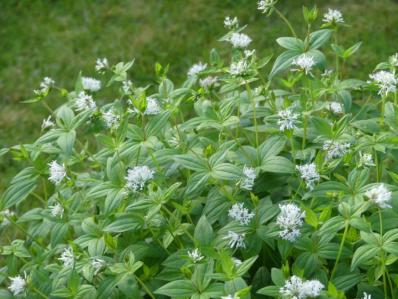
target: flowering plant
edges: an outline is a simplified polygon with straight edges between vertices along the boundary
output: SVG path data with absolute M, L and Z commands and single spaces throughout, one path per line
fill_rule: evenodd
M 258 1 L 258 10 L 266 15 L 277 13 L 291 30 L 292 36 L 278 38 L 277 42 L 284 50 L 271 64 L 272 56 L 258 57 L 237 18 L 226 17 L 224 24 L 229 32 L 219 40 L 231 44 L 231 56 L 223 60 L 214 48 L 207 62 L 193 65 L 187 72 L 187 80 L 179 87 L 174 86 L 163 66 L 156 64 L 158 82 L 155 86 L 139 87 L 129 80 L 128 72 L 135 61 L 111 65 L 106 58 L 98 59 L 95 68 L 102 80 L 78 75 L 74 90 L 59 88 L 53 79 L 46 77 L 29 102 L 41 102 L 51 114 L 42 123 L 42 135 L 35 142 L 3 149 L 0 154 L 10 153 L 27 165 L 10 183 L 0 200 L 2 230 L 0 290 L 0 298 L 222 298 L 226 299 L 271 298 L 397 298 L 398 270 L 398 205 L 396 201 L 398 130 L 396 77 L 397 55 L 378 65 L 367 82 L 347 77 L 343 65 L 360 48 L 361 42 L 346 49 L 337 42 L 338 33 L 346 24 L 341 12 L 330 8 L 323 17 L 321 28 L 317 30 L 318 9 L 303 8 L 307 32 L 301 39 L 277 6 L 277 0 Z M 64 104 L 54 110 L 47 97 L 57 94 L 65 99 Z M 111 89 L 118 100 L 108 101 L 101 96 L 104 89 Z M 334 58 L 331 67 L 327 61 L 329 55 Z

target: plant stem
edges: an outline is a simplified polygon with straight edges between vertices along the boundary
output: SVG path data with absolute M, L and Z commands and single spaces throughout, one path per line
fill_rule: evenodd
M 141 285 L 144 289 L 145 291 L 148 295 L 150 297 L 153 299 L 157 299 L 156 298 L 154 295 L 149 289 L 144 282 L 140 279 L 138 278 L 140 277 L 136 276 L 135 277 L 137 280 Z
M 339 58 L 337 53 L 335 53 L 335 61 L 336 75 L 336 79 L 340 78 L 339 77 Z M 335 44 L 338 45 L 338 30 L 336 26 L 334 37 Z
M 290 30 L 292 34 L 296 39 L 297 37 L 297 35 L 291 24 L 281 11 L 279 10 L 275 7 L 274 6 L 275 11 L 278 15 L 286 24 Z
M 346 220 L 342 239 L 340 245 L 338 253 L 333 269 L 331 273 L 330 279 L 331 281 L 333 277 L 337 268 L 337 266 L 341 256 L 347 234 L 349 226 L 348 223 L 348 221 Z
M 49 299 L 50 298 L 35 287 L 32 287 L 33 290 L 43 298 Z
M 256 110 L 256 104 L 252 96 L 252 94 L 250 86 L 247 82 L 246 84 L 246 88 L 249 99 L 252 103 L 253 114 L 253 118 L 255 130 L 255 137 L 257 153 L 258 154 L 259 140 L 258 133 L 257 121 Z M 258 161 L 258 156 L 257 154 L 257 159 Z
M 384 294 L 384 298 L 387 299 L 387 283 L 386 279 L 385 258 L 385 254 L 383 249 L 382 248 L 382 253 L 381 260 L 383 271 L 383 282 Z M 380 208 L 378 208 L 379 222 L 379 232 L 382 237 L 383 235 L 383 225 L 382 216 L 382 212 Z

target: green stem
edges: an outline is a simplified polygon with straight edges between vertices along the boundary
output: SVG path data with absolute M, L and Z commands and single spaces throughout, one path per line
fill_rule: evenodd
M 246 88 L 249 99 L 252 103 L 253 114 L 253 118 L 255 130 L 255 137 L 257 153 L 258 153 L 259 141 L 258 132 L 257 121 L 256 108 L 256 104 L 253 97 L 252 96 L 251 88 L 250 88 L 249 84 L 246 84 Z M 258 154 L 257 156 L 257 161 L 258 159 Z
M 343 250 L 345 241 L 347 235 L 348 229 L 349 228 L 348 221 L 346 220 L 343 234 L 341 242 L 339 248 L 338 254 L 332 271 L 331 274 L 330 280 L 332 280 L 334 275 Z
M 138 276 L 135 276 L 135 277 L 140 284 L 144 289 L 145 291 L 148 295 L 150 297 L 153 299 L 157 299 L 156 298 L 149 288 L 146 285 Z
M 279 10 L 275 7 L 274 8 L 275 12 L 277 13 L 280 18 L 284 21 L 290 30 L 292 34 L 296 39 L 297 37 L 297 35 L 291 24 L 281 11 Z
M 43 298 L 49 299 L 50 298 L 35 287 L 32 287 L 32 290 L 36 292 L 38 294 Z
M 336 79 L 338 79 L 339 71 L 339 58 L 337 53 L 335 53 L 335 59 L 336 75 Z M 334 40 L 336 45 L 338 45 L 338 30 L 337 28 L 335 29 Z

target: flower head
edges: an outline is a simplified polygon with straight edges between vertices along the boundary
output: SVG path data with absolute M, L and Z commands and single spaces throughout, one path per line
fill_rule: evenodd
M 367 294 L 365 291 L 363 294 L 363 297 L 360 299 L 372 299 L 372 298 L 371 294 Z
M 248 68 L 248 64 L 246 60 L 244 59 L 242 59 L 237 62 L 235 62 L 231 63 L 230 67 L 229 72 L 231 75 L 241 75 L 247 72 Z
M 55 82 L 52 78 L 48 77 L 45 77 L 40 84 L 40 88 L 35 90 L 34 89 L 34 93 L 40 96 L 43 96 L 47 94 L 52 86 L 53 86 Z
M 41 126 L 42 130 L 44 130 L 48 128 L 53 127 L 55 125 L 51 118 L 51 114 L 47 119 L 43 119 L 42 125 Z
M 324 285 L 317 280 L 312 280 L 304 281 L 299 277 L 294 275 L 289 279 L 285 281 L 285 284 L 279 291 L 283 298 L 290 299 L 300 299 L 313 298 L 319 296 L 321 292 L 324 287 Z
M 245 208 L 243 203 L 235 203 L 231 208 L 228 213 L 229 217 L 239 222 L 243 225 L 245 225 L 249 224 L 249 223 L 254 216 L 254 213 L 250 212 L 247 208 Z
M 58 185 L 66 176 L 66 172 L 64 164 L 58 164 L 55 160 L 49 163 L 49 171 L 50 173 L 49 180 L 56 185 Z
M 392 193 L 386 188 L 384 184 L 379 184 L 378 186 L 374 187 L 366 192 L 365 195 L 371 201 L 377 205 L 381 208 L 389 208 L 393 207 L 390 204 Z
M 202 256 L 200 252 L 197 248 L 191 251 L 188 251 L 188 255 L 189 257 L 192 261 L 194 263 L 200 262 L 204 257 L 205 256 Z
M 256 177 L 256 171 L 254 168 L 250 167 L 248 167 L 245 165 L 243 169 L 243 177 L 241 181 L 240 182 L 240 186 L 242 189 L 249 190 L 249 191 L 252 190 Z
M 385 96 L 389 93 L 391 92 L 392 93 L 396 91 L 396 86 L 398 83 L 398 81 L 394 73 L 387 71 L 382 70 L 375 73 L 369 76 L 373 81 L 379 88 L 379 90 L 378 94 Z
M 93 99 L 92 96 L 87 94 L 83 91 L 81 92 L 80 92 L 75 100 L 76 110 L 79 111 L 87 110 L 96 108 L 96 104 Z
M 53 217 L 60 217 L 62 218 L 64 211 L 64 209 L 61 204 L 58 203 L 52 206 L 49 206 L 50 212 Z
M 323 151 L 324 149 L 327 153 L 326 152 L 326 157 L 328 160 L 336 158 L 340 158 L 344 156 L 348 151 L 349 147 L 350 149 L 350 144 L 348 143 L 342 143 L 338 141 L 334 140 L 326 140 L 323 145 Z
M 207 64 L 204 64 L 200 62 L 196 64 L 195 64 L 189 69 L 188 74 L 189 77 L 193 77 L 197 75 L 199 73 L 203 71 L 207 68 Z
M 236 27 L 240 26 L 239 25 L 239 23 L 237 17 L 232 18 L 228 16 L 226 18 L 225 16 L 224 22 L 224 26 L 229 29 Z
M 223 239 L 228 240 L 228 246 L 230 246 L 232 248 L 246 248 L 246 246 L 244 240 L 245 235 L 244 233 L 240 234 L 236 233 L 233 231 L 228 231 L 228 235 L 223 238 Z
M 296 167 L 296 168 L 300 173 L 301 178 L 304 180 L 308 188 L 312 190 L 314 187 L 315 183 L 319 181 L 320 180 L 320 176 L 318 172 L 317 171 L 315 163 L 311 163 L 303 165 L 297 166 Z
M 280 131 L 290 130 L 294 130 L 292 129 L 296 128 L 296 123 L 299 116 L 299 114 L 295 113 L 289 108 L 285 109 L 278 112 L 279 119 L 277 123 L 279 126 Z
M 106 266 L 106 262 L 102 259 L 98 258 L 94 258 L 91 262 L 91 266 L 93 267 L 94 271 L 94 275 L 96 275 Z
M 310 74 L 312 69 L 315 64 L 315 62 L 314 57 L 307 54 L 303 54 L 301 55 L 292 61 L 292 71 L 302 71 L 306 74 Z
M 230 294 L 226 296 L 221 296 L 221 299 L 240 299 L 240 297 L 236 295 L 232 295 Z
M 398 65 L 398 53 L 395 53 L 395 54 L 389 57 L 389 62 L 392 66 L 397 67 Z
M 149 115 L 155 115 L 160 113 L 161 111 L 160 107 L 157 100 L 153 99 L 155 98 L 148 97 L 147 100 L 147 104 L 146 109 L 144 113 L 144 114 Z
M 83 89 L 88 90 L 93 92 L 98 91 L 101 87 L 101 81 L 97 80 L 93 78 L 87 77 L 83 77 L 81 78 Z
M 64 268 L 69 268 L 73 266 L 74 265 L 75 257 L 73 251 L 73 250 L 70 246 L 69 248 L 65 248 L 61 255 L 62 256 L 57 259 L 60 260 L 63 264 Z
M 276 222 L 282 230 L 280 233 L 280 237 L 293 243 L 301 234 L 299 230 L 303 223 L 303 220 L 305 216 L 305 212 L 300 209 L 299 207 L 294 204 L 288 203 L 290 204 L 280 204 L 279 207 L 281 211 L 277 218 Z
M 11 277 L 9 278 L 11 282 L 8 288 L 13 294 L 15 296 L 24 292 L 26 288 L 26 278 L 25 280 L 22 276 L 18 275 L 19 276 Z
M 131 92 L 133 84 L 132 83 L 130 80 L 124 80 L 122 83 L 122 89 L 125 94 L 129 94 Z
M 213 86 L 217 83 L 218 80 L 217 77 L 213 77 L 209 76 L 207 77 L 199 80 L 199 85 L 205 89 L 207 89 Z
M 335 114 L 342 114 L 344 112 L 343 107 L 343 106 L 341 103 L 337 102 L 332 102 L 330 103 L 329 103 L 328 107 L 331 112 Z
M 14 216 L 15 214 L 14 212 L 9 210 L 10 209 L 6 209 L 2 211 L 1 210 L 0 214 L 3 218 L 1 225 L 6 225 L 10 224 L 10 222 L 8 218 L 10 218 Z
M 372 155 L 368 153 L 366 153 L 362 154 L 361 152 L 359 153 L 360 157 L 359 166 L 369 166 L 367 167 L 375 166 Z
M 120 119 L 119 114 L 118 116 L 113 108 L 110 109 L 102 114 L 102 117 L 104 121 L 107 128 L 115 129 L 119 127 L 120 123 Z
M 142 190 L 144 187 L 146 182 L 152 179 L 153 179 L 154 175 L 155 172 L 147 166 L 143 165 L 145 166 L 136 166 L 133 168 L 128 170 L 126 178 L 127 182 L 126 185 L 127 187 L 136 191 Z
M 258 1 L 257 5 L 258 11 L 259 9 L 262 13 L 267 14 L 269 13 L 277 2 L 277 0 L 261 0 L 259 1 Z
M 250 37 L 245 34 L 241 33 L 235 33 L 237 32 L 231 34 L 230 41 L 231 43 L 234 48 L 246 48 L 251 42 L 252 41 Z
M 335 24 L 340 23 L 344 23 L 343 15 L 342 14 L 339 10 L 331 9 L 329 8 L 327 13 L 324 14 L 323 22 L 327 23 L 331 23 Z
M 95 67 L 96 71 L 100 73 L 100 74 L 104 73 L 107 68 L 109 67 L 107 58 L 97 58 L 96 62 L 96 66 Z

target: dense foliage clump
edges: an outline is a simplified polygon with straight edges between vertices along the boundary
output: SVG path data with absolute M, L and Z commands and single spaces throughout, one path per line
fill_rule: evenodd
M 396 74 L 398 54 L 377 66 L 367 82 L 345 77 L 345 69 L 348 59 L 359 50 L 361 43 L 347 46 L 338 44 L 338 30 L 346 30 L 343 14 L 330 8 L 323 17 L 321 29 L 317 29 L 318 10 L 303 8 L 307 34 L 301 39 L 284 15 L 278 10 L 276 0 L 263 0 L 258 3 L 259 10 L 266 15 L 277 13 L 291 30 L 292 36 L 278 38 L 277 43 L 285 50 L 277 57 L 258 57 L 237 18 L 227 17 L 223 25 L 230 31 L 219 40 L 232 46 L 231 56 L 224 60 L 212 49 L 209 61 L 193 65 L 181 87 L 175 87 L 167 74 L 167 67 L 156 64 L 157 86 L 139 87 L 129 80 L 128 72 L 134 61 L 111 66 L 105 57 L 98 60 L 95 68 L 102 80 L 79 75 L 72 92 L 59 87 L 52 78 L 44 78 L 30 103 L 41 102 L 51 113 L 42 123 L 42 136 L 33 143 L 2 149 L 1 154 L 9 153 L 27 165 L 11 182 L 1 199 L 2 260 L 0 297 L 53 298 L 205 298 L 243 299 L 252 298 L 397 298 L 398 270 L 398 204 L 396 198 L 398 133 Z M 48 93 L 57 93 L 66 101 L 54 111 L 47 99 Z M 100 96 L 104 89 L 112 89 L 117 99 L 105 99 Z

